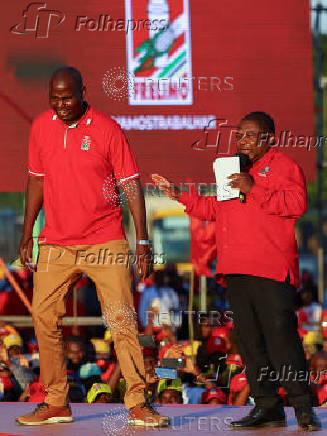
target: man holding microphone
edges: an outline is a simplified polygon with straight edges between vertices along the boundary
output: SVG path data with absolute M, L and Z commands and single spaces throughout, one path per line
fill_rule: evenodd
M 256 404 L 248 416 L 230 424 L 233 429 L 286 426 L 286 421 L 282 400 L 278 394 L 279 383 L 286 389 L 290 403 L 294 407 L 299 427 L 311 431 L 320 429 L 320 423 L 313 410 L 310 389 L 306 380 L 307 366 L 302 344 L 297 331 L 297 320 L 294 303 L 296 289 L 299 285 L 299 275 L 298 256 L 294 230 L 295 221 L 306 212 L 307 204 L 306 182 L 301 169 L 294 161 L 273 147 L 275 131 L 274 120 L 265 112 L 252 112 L 241 119 L 236 137 L 238 152 L 247 155 L 251 164 L 247 171 L 230 175 L 230 186 L 246 195 L 245 203 L 239 200 L 217 201 L 215 196 L 207 197 L 180 191 L 176 186 L 157 174 L 152 175 L 153 182 L 171 198 L 183 204 L 188 214 L 201 219 L 216 222 L 216 237 L 218 257 L 217 277 L 225 277 L 227 284 L 227 290 L 233 315 L 235 330 L 242 360 L 246 367 L 246 375 Z M 293 376 L 289 379 L 269 379 L 270 370 L 281 371 L 284 367 L 291 369 Z

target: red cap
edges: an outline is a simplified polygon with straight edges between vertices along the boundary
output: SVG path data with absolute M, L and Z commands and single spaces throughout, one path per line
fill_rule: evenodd
M 209 403 L 210 400 L 214 398 L 218 399 L 219 403 L 221 404 L 225 404 L 226 402 L 226 396 L 224 392 L 220 389 L 211 389 L 204 392 L 202 393 L 201 402 L 202 404 L 206 404 Z
M 207 345 L 207 350 L 209 354 L 212 354 L 218 351 L 225 352 L 227 351 L 226 341 L 224 337 L 222 336 L 218 336 L 211 334 L 212 335 L 208 338 Z

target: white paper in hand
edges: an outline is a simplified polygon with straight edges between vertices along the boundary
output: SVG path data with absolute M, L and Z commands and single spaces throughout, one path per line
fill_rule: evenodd
M 232 181 L 227 177 L 234 173 L 240 173 L 240 160 L 237 156 L 234 157 L 217 158 L 213 164 L 213 168 L 215 173 L 217 189 L 217 201 L 222 201 L 240 197 L 239 196 L 239 189 L 232 188 L 229 184 Z

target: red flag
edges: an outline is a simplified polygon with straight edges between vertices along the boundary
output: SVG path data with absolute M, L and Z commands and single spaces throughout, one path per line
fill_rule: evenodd
M 206 276 L 207 277 L 214 277 L 209 267 L 210 263 L 217 257 L 216 244 L 216 239 L 215 222 L 207 222 L 190 216 L 190 240 L 191 238 L 190 247 L 191 249 L 190 260 L 194 267 L 197 274 Z

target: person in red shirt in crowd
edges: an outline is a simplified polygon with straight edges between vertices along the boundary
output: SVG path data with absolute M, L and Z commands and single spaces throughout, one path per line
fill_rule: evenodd
M 234 199 L 226 201 L 217 201 L 216 196 L 200 196 L 195 192 L 181 192 L 177 186 L 158 174 L 151 175 L 154 183 L 170 197 L 184 205 L 188 214 L 193 217 L 216 222 L 216 237 L 218 261 L 216 273 L 218 277 L 225 277 L 230 304 L 242 361 L 246 366 L 246 374 L 256 406 L 247 417 L 231 423 L 233 429 L 268 426 L 286 426 L 282 399 L 278 394 L 278 382 L 268 379 L 271 368 L 277 370 L 286 365 L 291 365 L 292 370 L 298 373 L 308 369 L 303 348 L 297 329 L 297 318 L 295 314 L 295 303 L 296 289 L 299 285 L 299 273 L 298 256 L 294 230 L 295 221 L 306 212 L 307 204 L 307 194 L 305 178 L 301 169 L 294 161 L 275 149 L 275 127 L 273 119 L 265 112 L 251 112 L 240 121 L 236 135 L 236 150 L 248 156 L 250 163 L 241 173 L 230 175 L 230 186 L 245 194 L 245 201 Z M 313 411 L 310 391 L 307 383 L 299 380 L 279 380 L 288 393 L 290 403 L 294 408 L 299 426 L 307 430 L 318 430 L 321 424 Z
M 121 186 L 127 198 L 134 222 L 136 234 L 136 251 L 134 259 L 143 278 L 150 275 L 153 262 L 146 226 L 145 205 L 136 162 L 125 136 L 119 125 L 110 117 L 92 107 L 85 101 L 86 91 L 80 72 L 72 67 L 64 67 L 56 71 L 51 77 L 49 91 L 50 109 L 39 115 L 32 124 L 29 142 L 29 174 L 26 193 L 26 203 L 23 233 L 20 246 L 20 257 L 23 265 L 32 260 L 33 239 L 32 234 L 33 225 L 44 202 L 45 225 L 39 237 L 39 255 L 34 280 L 33 305 L 33 321 L 39 345 L 41 378 L 47 393 L 45 400 L 33 413 L 15 419 L 20 425 L 36 425 L 73 421 L 71 410 L 68 404 L 68 386 L 62 340 L 61 318 L 65 313 L 65 299 L 70 285 L 84 273 L 95 282 L 104 317 L 111 332 L 122 373 L 127 382 L 125 405 L 129 410 L 129 424 L 134 425 L 143 425 L 150 422 L 153 426 L 169 425 L 169 419 L 158 414 L 144 401 L 145 375 L 143 359 L 134 318 L 135 314 L 131 290 L 129 246 L 125 236 L 117 184 Z
M 232 378 L 235 374 L 244 369 L 244 366 L 238 349 L 236 337 L 234 330 L 230 330 L 228 337 L 226 354 L 225 355 L 225 360 L 224 360 L 226 367 L 223 372 L 221 378 L 223 384 L 227 386 L 229 385 Z
M 244 406 L 247 404 L 250 393 L 250 388 L 247 382 L 246 376 L 243 371 L 234 375 L 231 379 L 229 388 L 228 405 Z

